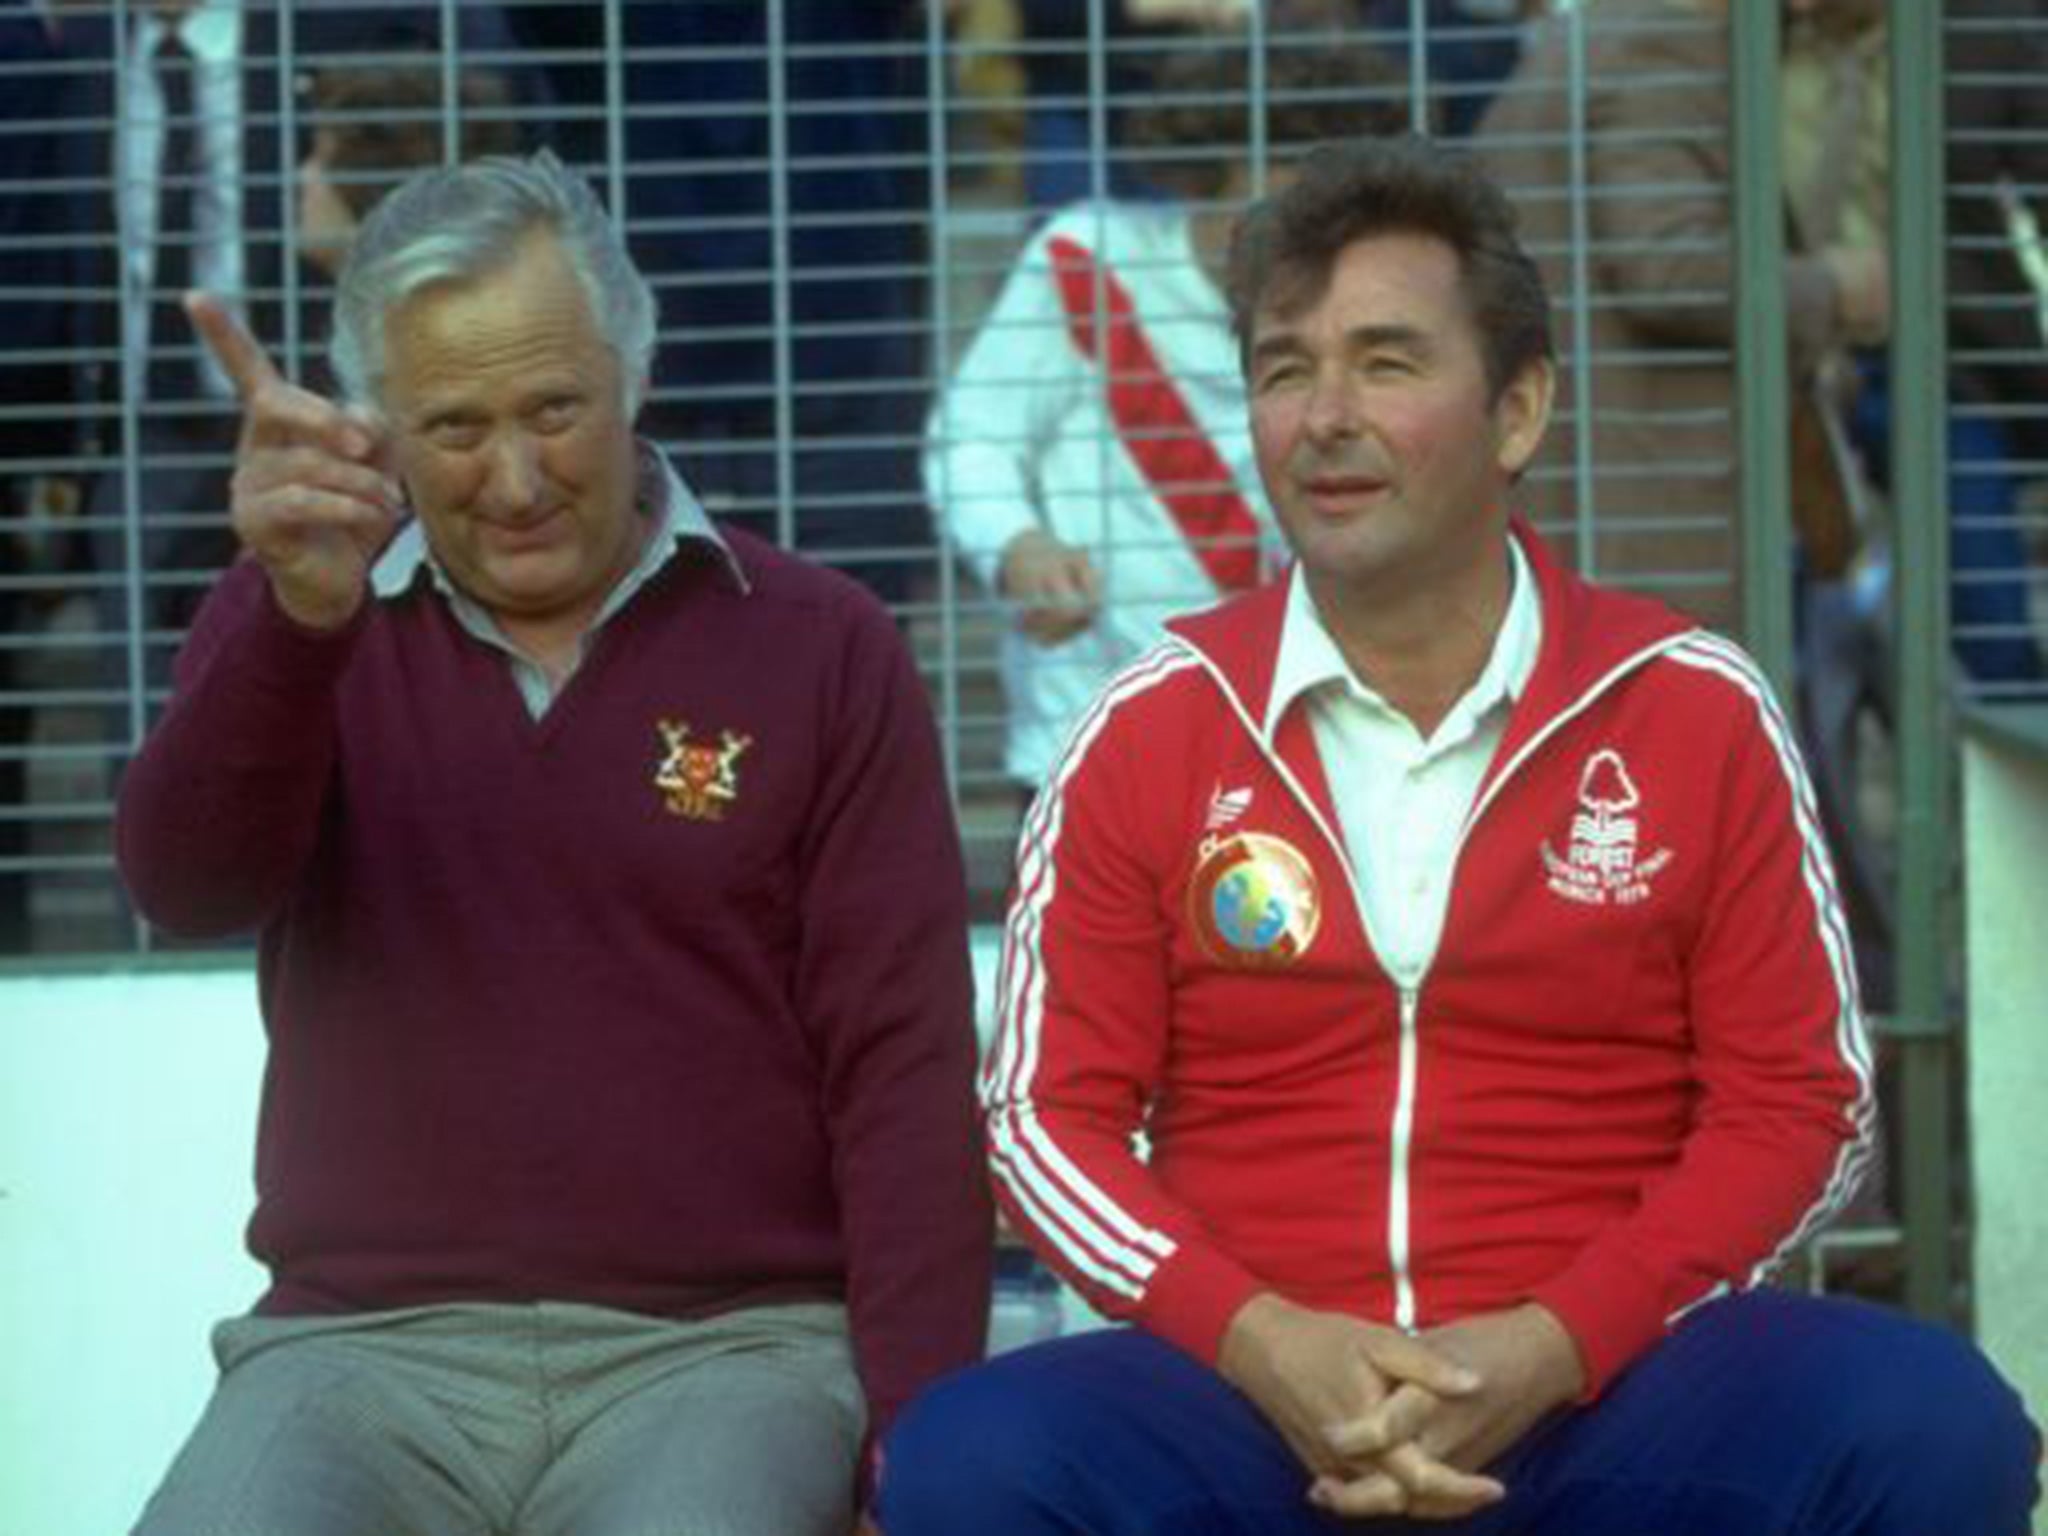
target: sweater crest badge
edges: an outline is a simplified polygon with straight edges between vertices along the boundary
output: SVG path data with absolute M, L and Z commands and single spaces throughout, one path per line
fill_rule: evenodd
M 1209 834 L 1199 846 L 1196 866 L 1188 888 L 1188 920 L 1204 951 L 1217 963 L 1239 968 L 1264 970 L 1289 967 L 1304 955 L 1320 927 L 1322 903 L 1317 877 L 1309 860 L 1293 845 L 1268 833 Z
M 699 821 L 722 821 L 729 806 L 739 797 L 738 760 L 752 743 L 752 737 L 723 730 L 717 744 L 692 740 L 688 722 L 664 720 L 657 722 L 665 751 L 652 782 L 663 794 L 666 807 L 673 815 Z
M 1619 752 L 1605 747 L 1588 757 L 1580 775 L 1577 811 L 1572 816 L 1565 854 L 1559 855 L 1547 839 L 1540 849 L 1550 890 L 1561 897 L 1583 905 L 1635 905 L 1649 898 L 1655 879 L 1675 857 L 1668 847 L 1645 855 L 1640 848 L 1641 828 L 1637 812 L 1643 799 Z

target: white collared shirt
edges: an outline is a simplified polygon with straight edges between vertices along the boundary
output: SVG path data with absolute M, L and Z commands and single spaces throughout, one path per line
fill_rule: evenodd
M 1533 671 L 1541 639 L 1541 614 L 1532 573 L 1518 543 L 1510 537 L 1511 596 L 1484 670 L 1426 741 L 1410 720 L 1357 678 L 1322 621 L 1298 566 L 1292 576 L 1265 730 L 1270 740 L 1288 706 L 1299 697 L 1307 711 L 1352 865 L 1370 939 L 1387 971 L 1405 988 L 1418 984 L 1440 942 L 1458 840 L 1480 783 L 1503 735 L 1509 711 Z
M 243 14 L 240 0 L 205 0 L 172 23 L 152 9 L 135 7 L 133 26 L 121 48 L 118 77 L 124 127 L 116 139 L 118 216 L 126 237 L 122 263 L 125 382 L 130 398 L 141 398 L 146 383 L 150 345 L 166 340 L 149 336 L 161 201 L 159 171 L 166 147 L 165 99 L 155 54 L 167 27 L 175 27 L 192 58 L 197 157 L 203 171 L 193 195 L 194 244 L 191 265 L 193 286 L 236 300 L 246 292 L 246 258 L 243 240 Z M 203 389 L 221 400 L 232 397 L 232 387 L 220 367 L 202 349 L 199 375 Z M 189 344 L 190 337 L 168 339 Z
M 578 666 L 596 634 L 674 555 L 679 544 L 687 540 L 707 541 L 719 551 L 743 592 L 748 585 L 745 573 L 697 499 L 663 455 L 642 442 L 636 503 L 652 524 L 636 562 L 614 586 L 578 642 Z M 406 523 L 379 558 L 371 574 L 372 590 L 379 600 L 392 599 L 408 589 L 424 569 L 460 624 L 474 639 L 503 653 L 530 715 L 537 721 L 544 715 L 577 667 L 558 679 L 512 644 L 488 609 L 453 584 L 432 552 L 417 516 Z

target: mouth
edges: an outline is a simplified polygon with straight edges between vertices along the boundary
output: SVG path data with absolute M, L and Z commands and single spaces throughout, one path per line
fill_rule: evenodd
M 566 524 L 566 508 L 556 507 L 536 514 L 512 520 L 484 519 L 483 526 L 490 544 L 501 553 L 515 554 L 548 548 L 558 541 Z
M 1325 518 L 1341 518 L 1366 510 L 1384 498 L 1390 492 L 1390 482 L 1379 476 L 1322 474 L 1305 478 L 1298 482 L 1312 510 Z

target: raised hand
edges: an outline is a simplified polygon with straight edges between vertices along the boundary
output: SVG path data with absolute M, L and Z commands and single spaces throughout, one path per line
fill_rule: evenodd
M 185 309 L 200 338 L 234 383 L 244 416 L 231 491 L 232 522 L 242 546 L 264 567 L 279 605 L 294 620 L 316 630 L 335 630 L 348 623 L 366 598 L 370 568 L 398 525 L 404 504 L 403 489 L 390 472 L 390 440 L 384 428 L 365 413 L 345 408 L 285 380 L 257 341 L 224 305 L 209 295 L 194 293 L 187 296 Z

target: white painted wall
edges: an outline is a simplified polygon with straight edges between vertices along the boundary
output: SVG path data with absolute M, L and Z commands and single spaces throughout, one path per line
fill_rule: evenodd
M 245 1311 L 264 1287 L 263 1272 L 243 1251 L 243 1229 L 253 1202 L 253 1146 L 264 1047 L 250 967 L 197 971 L 133 970 L 71 976 L 0 975 L 0 1536 L 115 1536 L 128 1530 L 194 1421 L 213 1381 L 207 1337 L 213 1322 Z M 976 934 L 975 957 L 984 1033 L 997 948 L 993 931 Z
M 1990 734 L 1967 734 L 1962 752 L 1969 999 L 1968 1039 L 1971 1165 L 1975 1184 L 1974 1269 L 1977 1337 L 2025 1398 L 2037 1425 L 2048 1419 L 2048 1200 L 2043 1197 L 2043 1175 L 2048 1172 L 2048 944 L 2043 943 L 2043 898 L 2048 892 L 2048 754 Z M 2036 1515 L 2035 1536 L 2048 1536 L 2048 1507 Z
M 241 1229 L 250 1208 L 254 1115 L 263 1052 L 252 975 L 245 967 L 215 971 L 0 978 L 0 1533 L 15 1536 L 112 1536 L 128 1530 L 211 1388 L 207 1330 L 219 1318 L 246 1310 L 262 1287 L 262 1272 L 243 1252 Z

